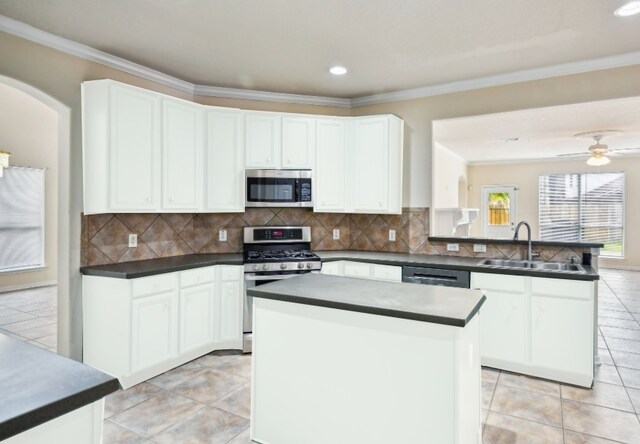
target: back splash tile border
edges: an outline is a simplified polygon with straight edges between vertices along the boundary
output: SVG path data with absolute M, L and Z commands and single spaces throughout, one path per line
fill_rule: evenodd
M 474 253 L 472 244 L 459 244 L 460 252 L 446 252 L 446 243 L 429 241 L 429 208 L 404 208 L 401 215 L 384 215 L 329 213 L 315 213 L 308 209 L 292 208 L 251 208 L 242 213 L 108 214 L 82 216 L 81 261 L 83 267 L 198 253 L 241 253 L 243 248 L 242 231 L 247 226 L 308 225 L 312 229 L 312 250 L 349 250 L 394 252 L 486 258 L 520 259 L 525 257 L 526 246 L 487 243 L 487 253 Z M 534 249 L 546 261 L 568 262 L 573 254 L 582 257 L 583 250 L 554 247 L 539 247 Z M 131 232 L 138 235 L 138 247 L 128 248 L 128 236 Z M 388 229 L 396 229 L 396 242 L 388 241 Z M 227 230 L 227 241 L 218 241 L 218 234 L 221 229 Z M 340 229 L 340 240 L 333 240 L 333 229 Z

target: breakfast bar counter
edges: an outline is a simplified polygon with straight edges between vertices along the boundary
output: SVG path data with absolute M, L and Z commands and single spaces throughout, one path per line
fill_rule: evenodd
M 251 438 L 260 443 L 357 443 L 422 442 L 479 443 L 481 439 L 481 376 L 479 348 L 479 311 L 485 298 L 479 290 L 394 283 L 316 274 L 308 274 L 248 289 L 254 303 L 254 334 Z

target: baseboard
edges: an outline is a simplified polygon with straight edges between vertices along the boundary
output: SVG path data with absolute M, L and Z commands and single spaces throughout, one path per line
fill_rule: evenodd
M 29 283 L 16 285 L 12 286 L 6 286 L 0 287 L 0 293 L 30 289 L 43 287 L 57 285 L 57 281 L 43 281 L 41 282 Z
M 619 270 L 636 271 L 640 271 L 640 266 L 617 265 L 611 266 L 610 265 L 604 266 L 600 264 L 598 269 L 610 269 L 614 270 L 618 269 Z

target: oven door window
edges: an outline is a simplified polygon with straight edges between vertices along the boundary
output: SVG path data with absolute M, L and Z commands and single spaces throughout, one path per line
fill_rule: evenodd
M 247 178 L 247 202 L 264 202 L 287 203 L 296 202 L 296 179 L 269 178 Z

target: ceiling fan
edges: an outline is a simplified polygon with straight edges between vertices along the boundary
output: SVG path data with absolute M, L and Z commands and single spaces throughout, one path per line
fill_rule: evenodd
M 617 130 L 598 130 L 579 133 L 573 136 L 576 138 L 590 138 L 594 140 L 595 144 L 590 146 L 586 152 L 565 154 L 560 154 L 556 157 L 583 157 L 590 156 L 586 163 L 591 166 L 600 166 L 608 164 L 610 161 L 609 157 L 632 152 L 640 152 L 640 147 L 636 148 L 630 148 L 610 149 L 606 144 L 600 143 L 603 138 L 621 134 L 623 133 L 623 131 Z

